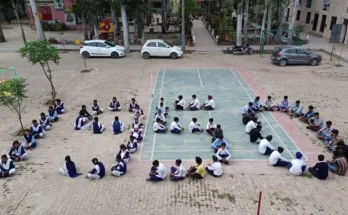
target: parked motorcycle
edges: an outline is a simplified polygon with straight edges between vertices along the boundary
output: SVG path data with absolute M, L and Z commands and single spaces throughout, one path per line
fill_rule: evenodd
M 246 46 L 242 45 L 244 46 L 234 46 L 232 49 L 232 54 L 242 54 L 249 53 L 247 54 L 252 55 L 252 51 L 253 53 L 251 46 L 250 48 L 249 44 L 244 45 Z

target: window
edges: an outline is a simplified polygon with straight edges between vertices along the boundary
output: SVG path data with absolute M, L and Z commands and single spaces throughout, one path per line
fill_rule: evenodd
M 164 41 L 168 46 L 173 47 L 175 46 L 171 43 L 167 41 Z
M 92 42 L 93 43 L 86 43 L 85 46 L 94 47 L 96 47 L 96 43 Z
M 297 53 L 299 54 L 303 54 L 307 55 L 308 53 L 308 52 L 302 49 L 297 49 Z
M 307 12 L 306 20 L 306 24 L 310 24 L 311 14 L 311 12 Z
M 287 13 L 286 20 L 289 21 L 290 9 L 291 8 L 288 8 Z
M 334 25 L 335 25 L 337 21 L 337 17 L 332 16 L 331 22 L 330 25 L 330 30 L 332 30 L 333 26 Z
M 168 46 L 163 43 L 158 42 L 158 47 L 165 48 Z
M 301 12 L 300 10 L 297 10 L 296 19 L 298 22 L 300 20 Z
M 291 54 L 295 54 L 296 53 L 296 49 L 288 49 L 287 48 L 286 53 Z
M 105 41 L 105 43 L 106 45 L 111 47 L 115 47 L 115 45 L 107 41 Z
M 156 42 L 149 42 L 147 45 L 147 47 L 157 47 Z
M 307 0 L 306 2 L 306 6 L 307 8 L 311 8 L 312 2 L 312 0 Z
M 101 47 L 105 48 L 107 45 L 103 43 L 96 43 L 97 45 L 97 47 Z

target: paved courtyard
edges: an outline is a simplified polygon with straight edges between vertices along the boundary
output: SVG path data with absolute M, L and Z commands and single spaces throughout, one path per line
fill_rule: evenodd
M 347 104 L 348 77 L 344 68 L 333 67 L 324 60 L 323 64 L 317 67 L 295 66 L 281 68 L 271 64 L 268 57 L 260 58 L 256 55 L 250 56 L 235 56 L 219 54 L 189 54 L 180 60 L 160 59 L 143 60 L 138 53 L 132 53 L 123 59 L 89 59 L 86 64 L 95 71 L 87 73 L 79 73 L 83 68 L 83 62 L 76 52 L 62 54 L 61 65 L 52 67 L 59 98 L 65 102 L 67 111 L 48 133 L 45 139 L 40 140 L 37 148 L 29 152 L 29 161 L 17 163 L 17 173 L 14 177 L 0 180 L 0 214 L 128 214 L 256 214 L 259 191 L 263 192 L 261 214 L 300 214 L 311 215 L 346 214 L 348 207 L 345 203 L 347 198 L 347 178 L 332 175 L 325 181 L 320 181 L 313 178 L 290 176 L 286 169 L 269 167 L 266 160 L 252 161 L 237 160 L 224 167 L 224 175 L 217 179 L 208 176 L 201 181 L 185 180 L 174 184 L 168 180 L 156 184 L 144 182 L 152 162 L 139 160 L 140 151 L 132 157 L 126 176 L 118 178 L 111 177 L 109 170 L 120 145 L 126 141 L 129 130 L 118 136 L 112 136 L 110 129 L 101 135 L 92 135 L 90 131 L 73 131 L 73 121 L 83 103 L 90 109 L 93 99 L 97 99 L 101 106 L 106 107 L 113 96 L 118 97 L 124 110 L 134 96 L 147 114 L 149 110 L 154 86 L 154 78 L 158 71 L 163 68 L 180 69 L 217 69 L 236 68 L 263 99 L 270 93 L 278 100 L 286 93 L 292 101 L 300 98 L 304 105 L 315 104 L 324 118 L 332 120 L 343 136 L 347 138 L 347 121 L 348 113 L 343 109 Z M 48 83 L 39 66 L 32 66 L 19 57 L 18 53 L 1 53 L 0 58 L 0 66 L 16 66 L 19 75 L 27 79 L 29 84 L 24 119 L 26 126 L 34 118 L 38 118 L 39 114 L 48 110 L 44 104 L 48 98 Z M 292 139 L 307 156 L 309 165 L 314 165 L 317 154 L 322 152 L 330 159 L 329 155 L 318 145 L 312 143 L 313 135 L 304 130 L 303 126 L 277 112 L 273 116 L 293 138 Z M 82 176 L 72 179 L 58 175 L 58 169 L 62 166 L 64 157 L 69 154 L 76 163 L 80 172 L 86 174 L 92 167 L 91 159 L 96 156 L 104 163 L 108 172 L 106 177 L 98 181 L 89 181 Z M 14 131 L 19 129 L 19 125 L 14 114 L 1 106 L 0 143 L 0 154 L 7 153 L 13 140 L 23 138 L 10 136 Z M 107 112 L 99 116 L 101 122 L 109 128 L 115 113 Z M 129 127 L 131 123 L 131 115 L 125 110 L 116 115 Z M 194 163 L 194 157 L 190 160 L 185 160 L 184 164 L 187 168 Z M 173 161 L 163 161 L 168 170 Z M 204 164 L 208 164 L 209 160 L 204 158 Z M 5 73 L 1 78 L 7 78 Z

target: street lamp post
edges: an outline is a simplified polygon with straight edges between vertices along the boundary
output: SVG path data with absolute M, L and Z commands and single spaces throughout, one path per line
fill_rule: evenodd
M 182 6 L 181 4 L 182 8 L 182 51 L 185 51 L 185 38 L 186 40 L 185 35 L 185 0 L 181 0 L 182 2 Z

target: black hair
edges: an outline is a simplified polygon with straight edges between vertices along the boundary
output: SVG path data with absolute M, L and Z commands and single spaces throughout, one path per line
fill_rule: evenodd
M 222 135 L 221 135 L 217 138 L 222 139 L 225 137 Z
M 270 95 L 266 98 L 271 99 L 272 97 Z
M 93 99 L 93 102 L 97 102 L 96 98 L 94 101 Z
M 319 116 L 319 112 L 316 112 L 313 114 Z
M 99 162 L 97 158 L 93 158 L 92 161 L 93 164 L 97 164 Z
M 251 106 L 254 104 L 251 102 L 249 102 L 248 105 Z
M 3 154 L 1 157 L 2 159 L 7 158 L 8 158 L 6 154 Z
M 209 122 L 213 122 L 215 120 L 213 118 L 209 118 Z
M 286 95 L 285 94 L 284 99 L 288 99 L 288 96 Z
M 161 96 L 160 100 L 164 100 L 163 96 L 162 98 Z
M 115 116 L 115 119 L 116 121 L 120 119 L 119 118 L 118 116 Z
M 100 119 L 98 117 L 94 117 L 94 121 L 98 121 Z
M 134 139 L 135 137 L 132 135 L 130 135 L 130 139 Z
M 45 113 L 41 112 L 43 113 L 40 113 L 40 116 L 46 116 Z
M 197 118 L 193 117 L 195 118 L 192 118 L 193 123 L 194 122 L 197 122 Z
M 53 109 L 53 106 L 49 106 L 49 109 Z
M 163 106 L 163 103 L 161 101 L 160 106 Z
M 202 158 L 198 157 L 195 158 L 196 163 L 200 165 L 202 162 Z
M 332 134 L 338 135 L 339 133 L 340 132 L 336 129 L 333 129 L 332 132 Z
M 212 158 L 213 161 L 215 162 L 219 161 L 218 160 L 217 156 L 213 155 Z
M 192 95 L 193 98 L 196 98 L 196 95 Z
M 179 121 L 179 118 L 178 117 L 174 117 L 174 121 Z
M 161 121 L 161 119 L 160 118 L 156 118 L 156 121 L 157 123 Z
M 262 125 L 258 124 L 257 127 L 258 130 L 261 130 L 262 129 Z
M 255 99 L 255 100 L 259 100 L 260 98 L 258 95 Z
M 226 143 L 223 142 L 221 145 L 221 146 L 225 146 L 226 148 Z
M 82 105 L 82 109 L 87 107 L 86 106 L 86 105 Z
M 114 99 L 118 99 L 115 97 L 111 98 Z
M 313 110 L 315 108 L 311 105 L 307 107 L 309 108 L 307 109 Z
M 220 128 L 221 130 L 221 125 L 219 124 L 218 123 L 217 128 Z
M 56 102 L 60 103 L 62 101 L 60 99 L 56 99 Z
M 19 142 L 20 141 L 16 140 L 14 141 L 13 142 L 13 146 L 15 144 L 19 144 Z
M 318 160 L 321 161 L 323 161 L 325 158 L 325 156 L 321 154 L 318 155 Z
M 153 166 L 158 166 L 159 165 L 159 161 L 158 160 L 154 160 L 152 163 Z
M 300 104 L 300 100 L 298 100 L 297 99 L 296 104 Z
M 67 162 L 71 162 L 71 158 L 68 154 L 65 158 L 66 163 Z
M 133 101 L 135 101 L 135 98 L 130 99 Z
M 332 121 L 327 121 L 326 124 L 328 125 L 332 125 Z
M 280 153 L 282 153 L 284 150 L 284 148 L 282 147 L 278 147 L 277 151 Z
M 175 162 L 177 163 L 175 164 L 181 165 L 182 162 L 181 159 L 177 159 Z
M 127 147 L 123 144 L 121 144 L 120 147 L 120 149 L 125 149 Z
M 32 123 L 37 123 L 37 120 L 33 119 L 35 120 L 32 120 Z
M 273 137 L 271 136 L 273 135 L 270 135 L 266 136 L 266 139 L 269 141 L 271 141 Z
M 181 99 L 184 97 L 181 95 L 179 95 L 178 98 Z

